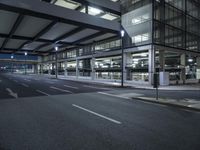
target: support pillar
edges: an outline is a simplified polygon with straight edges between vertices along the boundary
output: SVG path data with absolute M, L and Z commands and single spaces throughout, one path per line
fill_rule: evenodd
M 76 59 L 76 76 L 77 80 L 79 76 L 79 61 L 80 60 Z
M 200 82 L 200 56 L 196 58 L 197 67 L 196 70 L 196 79 L 198 79 L 199 80 L 199 84 Z
M 149 80 L 149 84 L 153 85 L 153 76 L 155 72 L 155 51 L 153 45 L 150 50 L 149 48 L 148 54 L 149 52 L 148 59 L 148 66 Z
M 94 80 L 95 80 L 95 60 L 94 56 L 91 60 L 91 79 Z
M 68 61 L 64 62 L 64 75 L 66 78 L 68 74 L 67 73 L 67 62 Z
M 41 64 L 40 67 L 40 73 L 43 74 L 43 64 Z
M 164 51 L 159 51 L 159 58 L 160 68 L 160 72 L 164 72 L 165 70 L 165 62 Z
M 51 64 L 48 64 L 48 75 L 51 75 Z
M 182 54 L 180 57 L 181 70 L 180 77 L 180 78 L 183 82 L 184 85 L 186 81 L 186 68 L 185 70 L 186 62 L 186 54 Z
M 124 70 L 124 80 L 128 80 L 126 79 L 131 80 L 132 80 L 132 77 L 130 77 L 130 73 L 127 67 L 125 66 L 129 66 L 132 65 L 133 61 L 132 58 L 132 54 L 130 53 L 125 53 L 124 56 L 125 60 L 124 58 L 124 68 L 123 66 Z

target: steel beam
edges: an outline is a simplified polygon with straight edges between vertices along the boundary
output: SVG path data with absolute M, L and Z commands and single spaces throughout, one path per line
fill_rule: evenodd
M 5 49 L 4 48 L 8 42 L 10 40 L 17 29 L 22 20 L 23 20 L 24 16 L 20 14 L 16 20 L 12 28 L 9 33 L 8 38 L 7 36 L 3 43 L 1 47 L 1 49 Z
M 25 15 L 28 15 L 51 20 L 56 20 L 56 19 L 60 22 L 61 22 L 78 26 L 82 26 L 86 28 L 90 28 L 96 30 L 104 30 L 111 33 L 116 33 L 120 31 L 120 23 L 116 21 L 111 21 L 100 18 L 83 13 L 73 10 L 54 5 L 47 3 L 38 1 L 28 0 L 13 0 L 11 1 L 0 1 L 0 9 L 8 11 L 16 12 L 17 13 L 21 13 Z

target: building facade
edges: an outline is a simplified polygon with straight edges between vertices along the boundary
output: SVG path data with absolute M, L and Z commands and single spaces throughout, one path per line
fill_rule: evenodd
M 125 37 L 116 36 L 99 40 L 96 38 L 89 40 L 85 43 L 83 45 L 69 48 L 65 48 L 59 47 L 60 51 L 52 53 L 43 57 L 38 67 L 41 73 L 48 74 L 55 74 L 55 70 L 59 70 L 57 74 L 72 78 L 86 78 L 90 80 L 121 81 L 121 70 L 123 67 L 123 76 L 125 82 L 134 82 L 148 84 L 153 84 L 153 74 L 155 73 L 159 74 L 160 82 L 161 85 L 176 84 L 180 84 L 190 82 L 199 82 L 200 76 L 200 2 L 196 0 L 123 0 L 115 2 L 120 4 L 121 10 L 121 16 L 112 13 L 108 18 L 109 11 L 101 15 L 97 14 L 95 16 L 105 19 L 119 21 L 125 33 Z M 93 16 L 91 8 L 83 8 L 80 10 Z M 122 64 L 122 47 L 124 51 L 123 56 L 125 61 Z

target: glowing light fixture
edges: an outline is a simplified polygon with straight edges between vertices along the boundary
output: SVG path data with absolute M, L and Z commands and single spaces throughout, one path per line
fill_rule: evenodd
M 123 30 L 121 30 L 121 37 L 124 37 L 125 33 L 125 31 Z
M 189 57 L 188 62 L 193 62 L 193 60 L 194 59 L 190 58 Z
M 103 12 L 102 11 L 102 10 L 92 7 L 89 7 L 89 14 L 93 15 L 97 15 Z
M 55 50 L 58 51 L 58 47 L 56 45 Z

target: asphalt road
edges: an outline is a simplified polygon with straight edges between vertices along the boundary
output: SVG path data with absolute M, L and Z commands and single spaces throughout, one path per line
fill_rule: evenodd
M 28 75 L 12 74 L 6 73 L 8 74 L 0 74 L 0 99 L 13 98 L 27 97 L 42 96 L 56 95 L 63 94 L 71 94 L 84 93 L 101 91 L 105 91 L 112 90 L 112 88 L 101 85 L 78 82 L 62 80 L 59 80 L 51 78 L 41 76 L 33 75 Z
M 199 150 L 200 144 L 200 113 L 167 106 L 125 99 L 117 97 L 102 94 L 98 91 L 104 91 L 116 90 L 111 88 L 100 85 L 93 85 L 76 82 L 51 79 L 46 79 L 42 77 L 35 78 L 36 76 L 24 79 L 24 76 L 3 75 L 1 78 L 1 89 L 8 88 L 20 95 L 18 99 L 13 98 L 9 99 L 5 98 L 0 101 L 0 150 Z M 34 91 L 33 97 L 22 95 L 25 90 L 30 93 Z M 48 92 L 49 96 L 36 92 L 36 89 L 44 92 Z M 78 89 L 73 89 L 68 87 L 64 88 L 65 83 L 69 86 L 78 87 Z M 58 90 L 59 89 L 70 90 L 71 93 Z M 5 96 L 9 92 L 5 90 L 1 93 L 6 93 Z M 28 88 L 20 84 L 28 84 Z M 97 87 L 93 90 L 91 86 Z M 58 89 L 49 88 L 52 86 Z M 18 80 L 15 84 L 13 80 Z

